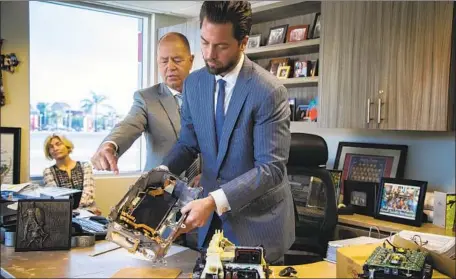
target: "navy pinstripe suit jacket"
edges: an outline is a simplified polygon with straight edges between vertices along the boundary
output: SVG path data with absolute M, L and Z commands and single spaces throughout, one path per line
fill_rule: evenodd
M 191 73 L 185 81 L 183 94 L 184 98 L 181 114 L 181 128 L 178 141 L 164 159 L 163 164 L 168 166 L 171 172 L 180 173 L 188 167 L 197 153 L 202 152 L 203 164 L 201 182 L 206 197 L 209 192 L 222 188 L 232 209 L 226 213 L 226 219 L 231 225 L 238 241 L 243 245 L 263 245 L 266 250 L 266 257 L 269 262 L 281 258 L 295 240 L 295 227 L 293 203 L 286 170 L 290 141 L 289 119 L 290 113 L 287 90 L 279 81 L 268 72 L 245 57 L 244 63 L 237 79 L 225 118 L 221 141 L 218 148 L 216 142 L 214 104 L 215 78 L 204 68 Z M 208 223 L 198 231 L 200 246 L 208 230 L 211 217 Z

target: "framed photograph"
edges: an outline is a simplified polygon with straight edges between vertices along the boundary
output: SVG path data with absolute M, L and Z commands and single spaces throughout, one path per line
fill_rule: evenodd
M 318 76 L 318 68 L 319 60 L 315 60 L 313 61 L 309 61 L 310 67 L 309 76 L 316 77 L 314 76 Z
M 270 28 L 267 45 L 272 45 L 277 44 L 284 43 L 287 33 L 288 24 L 285 25 L 283 25 Z
M 387 178 L 382 178 L 379 188 L 379 198 L 376 205 L 375 219 L 377 219 L 421 227 L 425 194 L 427 189 L 427 182 L 407 179 Z
M 277 77 L 280 79 L 287 79 L 289 75 L 291 66 L 280 66 L 277 71 Z
M 294 64 L 294 72 L 293 77 L 297 78 L 300 77 L 304 77 L 308 76 L 308 62 L 306 61 L 296 61 Z
M 269 68 L 269 72 L 275 76 L 277 76 L 278 70 L 279 67 L 284 66 L 289 66 L 290 61 L 289 58 L 275 58 L 270 60 Z
M 1 141 L 0 150 L 0 183 L 11 184 L 20 184 L 20 166 L 21 132 L 21 128 L 0 127 L 0 143 Z
M 253 35 L 249 36 L 247 44 L 247 49 L 254 48 L 260 47 L 261 38 L 261 34 L 257 34 L 259 35 Z
M 344 202 L 341 200 L 340 199 L 340 187 L 342 175 L 342 171 L 338 170 L 328 170 L 331 176 L 334 186 L 335 190 L 335 194 L 336 206 L 340 203 Z
M 321 24 L 320 20 L 321 16 L 321 13 L 316 13 L 312 27 L 311 36 L 312 39 L 320 38 L 321 28 Z
M 333 169 L 342 170 L 342 181 L 349 180 L 380 183 L 381 177 L 402 178 L 404 174 L 408 146 L 404 145 L 399 145 L 368 143 L 344 142 L 339 143 Z M 344 194 L 344 186 L 342 183 L 341 188 L 341 194 Z
M 37 251 L 60 250 L 69 250 L 71 246 L 72 215 L 71 199 L 27 199 L 18 201 L 17 219 L 16 236 L 15 251 Z
M 292 26 L 288 28 L 286 39 L 287 42 L 293 42 L 302 41 L 307 39 L 308 33 L 309 25 L 299 25 L 295 26 Z
M 358 181 L 349 180 L 345 180 L 344 183 L 346 190 L 343 197 L 343 203 L 346 205 L 352 205 L 355 213 L 370 216 L 374 216 L 377 197 L 378 185 L 377 183 L 364 182 Z

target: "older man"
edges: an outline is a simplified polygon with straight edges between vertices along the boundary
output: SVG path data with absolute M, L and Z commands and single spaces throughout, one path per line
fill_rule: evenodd
M 188 76 L 193 64 L 194 57 L 191 53 L 189 43 L 186 37 L 179 33 L 172 32 L 166 34 L 159 40 L 157 54 L 158 69 L 163 82 L 142 90 L 137 91 L 134 95 L 134 102 L 128 114 L 123 121 L 116 125 L 110 133 L 104 140 L 92 158 L 92 163 L 97 170 L 105 170 L 112 171 L 117 174 L 119 172 L 117 164 L 119 157 L 130 148 L 130 147 L 141 134 L 145 133 L 147 152 L 145 171 L 151 170 L 162 162 L 163 158 L 176 142 L 180 129 L 180 116 L 181 94 L 184 79 Z

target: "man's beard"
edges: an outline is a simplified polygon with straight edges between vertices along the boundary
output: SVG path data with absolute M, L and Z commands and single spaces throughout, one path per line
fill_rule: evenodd
M 211 67 L 208 65 L 207 60 L 205 60 L 206 70 L 207 68 L 208 72 L 214 75 L 217 75 L 228 72 L 229 71 L 234 68 L 238 61 L 238 59 L 236 58 L 229 62 L 226 66 L 217 68 Z

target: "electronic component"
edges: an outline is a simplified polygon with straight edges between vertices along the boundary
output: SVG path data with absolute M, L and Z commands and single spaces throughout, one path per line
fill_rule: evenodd
M 363 274 L 360 275 L 360 278 L 367 278 L 371 279 L 376 278 L 418 278 L 423 279 L 432 277 L 432 267 L 430 263 L 430 258 L 428 254 L 429 253 L 394 247 L 392 248 L 387 248 L 378 246 L 367 260 L 363 267 Z
M 206 252 L 202 252 L 196 263 L 193 272 L 193 278 L 225 278 L 229 279 L 240 278 L 269 278 L 269 274 L 270 272 L 264 258 L 264 251 L 263 247 L 250 247 L 236 246 L 226 238 L 223 235 L 223 231 L 216 231 L 213 236 Z
M 182 215 L 180 211 L 183 206 L 189 202 L 196 199 L 201 192 L 202 188 L 190 188 L 185 181 L 178 179 L 178 177 L 166 171 L 153 170 L 141 176 L 135 184 L 131 186 L 127 193 L 116 206 L 112 209 L 108 218 L 109 224 L 108 226 L 107 239 L 127 249 L 130 253 L 141 252 L 146 258 L 157 260 L 163 259 L 176 236 L 176 234 L 180 228 L 185 228 L 184 222 L 186 215 Z

